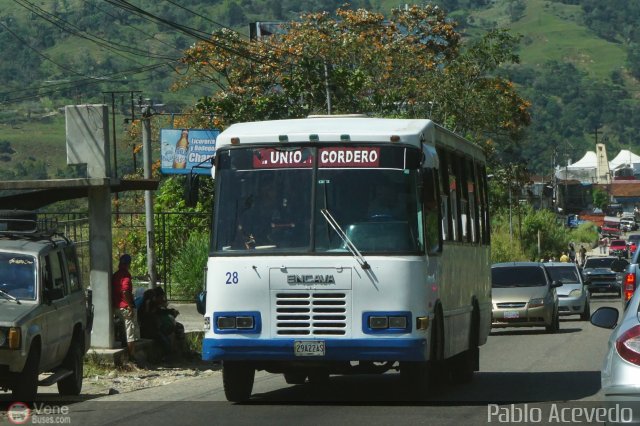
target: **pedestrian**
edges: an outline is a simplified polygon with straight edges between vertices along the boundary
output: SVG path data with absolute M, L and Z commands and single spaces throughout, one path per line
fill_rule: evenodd
M 575 263 L 576 261 L 576 251 L 574 245 L 574 243 L 570 243 L 569 246 L 569 250 L 568 254 L 569 260 L 570 262 Z
M 559 261 L 561 262 L 568 263 L 569 261 L 569 257 L 567 253 L 563 251 L 561 256 L 560 257 Z
M 606 246 L 605 241 L 605 237 L 601 235 L 599 242 L 599 252 L 600 254 L 604 254 L 605 252 L 605 248 Z
M 131 256 L 128 254 L 124 254 L 120 257 L 118 270 L 112 275 L 112 305 L 116 314 L 123 321 L 125 328 L 129 359 L 136 362 L 135 351 L 135 342 L 139 340 L 140 336 L 133 294 L 132 278 L 129 270 L 131 262 Z
M 587 251 L 583 244 L 582 244 L 579 250 L 579 265 L 581 268 L 584 264 L 586 260 Z

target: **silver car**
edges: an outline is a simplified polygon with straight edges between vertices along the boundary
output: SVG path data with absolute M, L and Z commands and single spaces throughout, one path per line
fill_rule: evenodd
M 630 403 L 640 403 L 640 322 L 639 318 L 640 310 L 640 292 L 636 291 L 628 303 L 619 322 L 619 310 L 613 307 L 602 307 L 596 310 L 592 316 L 591 323 L 599 327 L 614 329 L 608 342 L 608 351 L 605 357 L 601 373 L 601 383 L 604 396 L 607 405 Z M 635 422 L 640 421 L 640 411 L 633 410 Z
M 558 281 L 562 282 L 562 286 L 558 287 L 556 290 L 559 302 L 558 311 L 561 316 L 565 315 L 580 315 L 580 320 L 587 321 L 590 319 L 590 299 L 588 290 L 584 284 L 581 274 L 577 267 L 574 263 L 558 262 L 544 264 L 553 282 Z
M 549 333 L 556 333 L 559 329 L 558 298 L 556 288 L 562 286 L 562 282 L 552 282 L 542 263 L 532 262 L 509 262 L 492 265 L 492 328 L 513 327 L 527 327 L 544 326 Z

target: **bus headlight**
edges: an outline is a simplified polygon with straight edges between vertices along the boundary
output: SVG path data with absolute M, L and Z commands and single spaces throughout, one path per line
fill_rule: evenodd
M 217 320 L 217 325 L 219 329 L 232 329 L 236 328 L 236 318 L 234 317 L 218 317 Z
M 384 333 L 405 333 L 411 331 L 411 312 L 365 312 L 363 315 L 363 332 L 367 334 Z
M 245 316 L 245 317 L 240 316 L 236 318 L 236 327 L 239 329 L 252 329 L 254 326 L 254 321 L 253 317 L 249 316 Z
M 373 316 L 369 317 L 369 327 L 373 329 L 384 329 L 388 328 L 388 317 L 384 316 Z
M 259 312 L 214 312 L 214 331 L 216 334 L 235 333 L 259 333 L 261 330 L 261 317 Z

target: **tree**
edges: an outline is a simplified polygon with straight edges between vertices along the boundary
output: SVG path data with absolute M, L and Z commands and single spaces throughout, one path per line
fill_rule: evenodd
M 181 86 L 206 83 L 211 85 L 211 94 L 202 98 L 195 107 L 206 115 L 215 115 L 218 128 L 239 121 L 303 117 L 315 113 L 366 113 L 376 116 L 419 118 L 430 117 L 471 138 L 483 136 L 488 132 L 515 134 L 529 123 L 528 103 L 518 95 L 512 83 L 494 73 L 500 65 L 518 61 L 514 52 L 518 39 L 501 30 L 488 31 L 482 38 L 463 49 L 460 42 L 461 37 L 442 9 L 428 5 L 393 11 L 390 18 L 365 10 L 338 9 L 334 19 L 327 12 L 306 14 L 298 21 L 287 23 L 285 34 L 271 36 L 267 42 L 248 43 L 235 33 L 224 29 L 214 33 L 208 42 L 200 42 L 186 52 L 182 61 L 187 67 Z
M 598 208 L 603 209 L 609 204 L 609 199 L 608 194 L 600 189 L 595 188 L 592 193 L 593 205 Z

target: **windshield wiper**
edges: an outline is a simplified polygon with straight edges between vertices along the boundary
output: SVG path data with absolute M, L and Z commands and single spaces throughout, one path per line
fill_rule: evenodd
M 338 235 L 352 255 L 360 265 L 363 270 L 370 269 L 370 266 L 364 257 L 342 229 L 335 219 L 327 209 L 320 209 L 321 213 L 327 222 L 334 230 Z
M 21 304 L 21 302 L 15 297 L 9 294 L 2 290 L 0 290 L 0 295 L 4 297 L 9 300 L 16 302 L 17 304 Z

